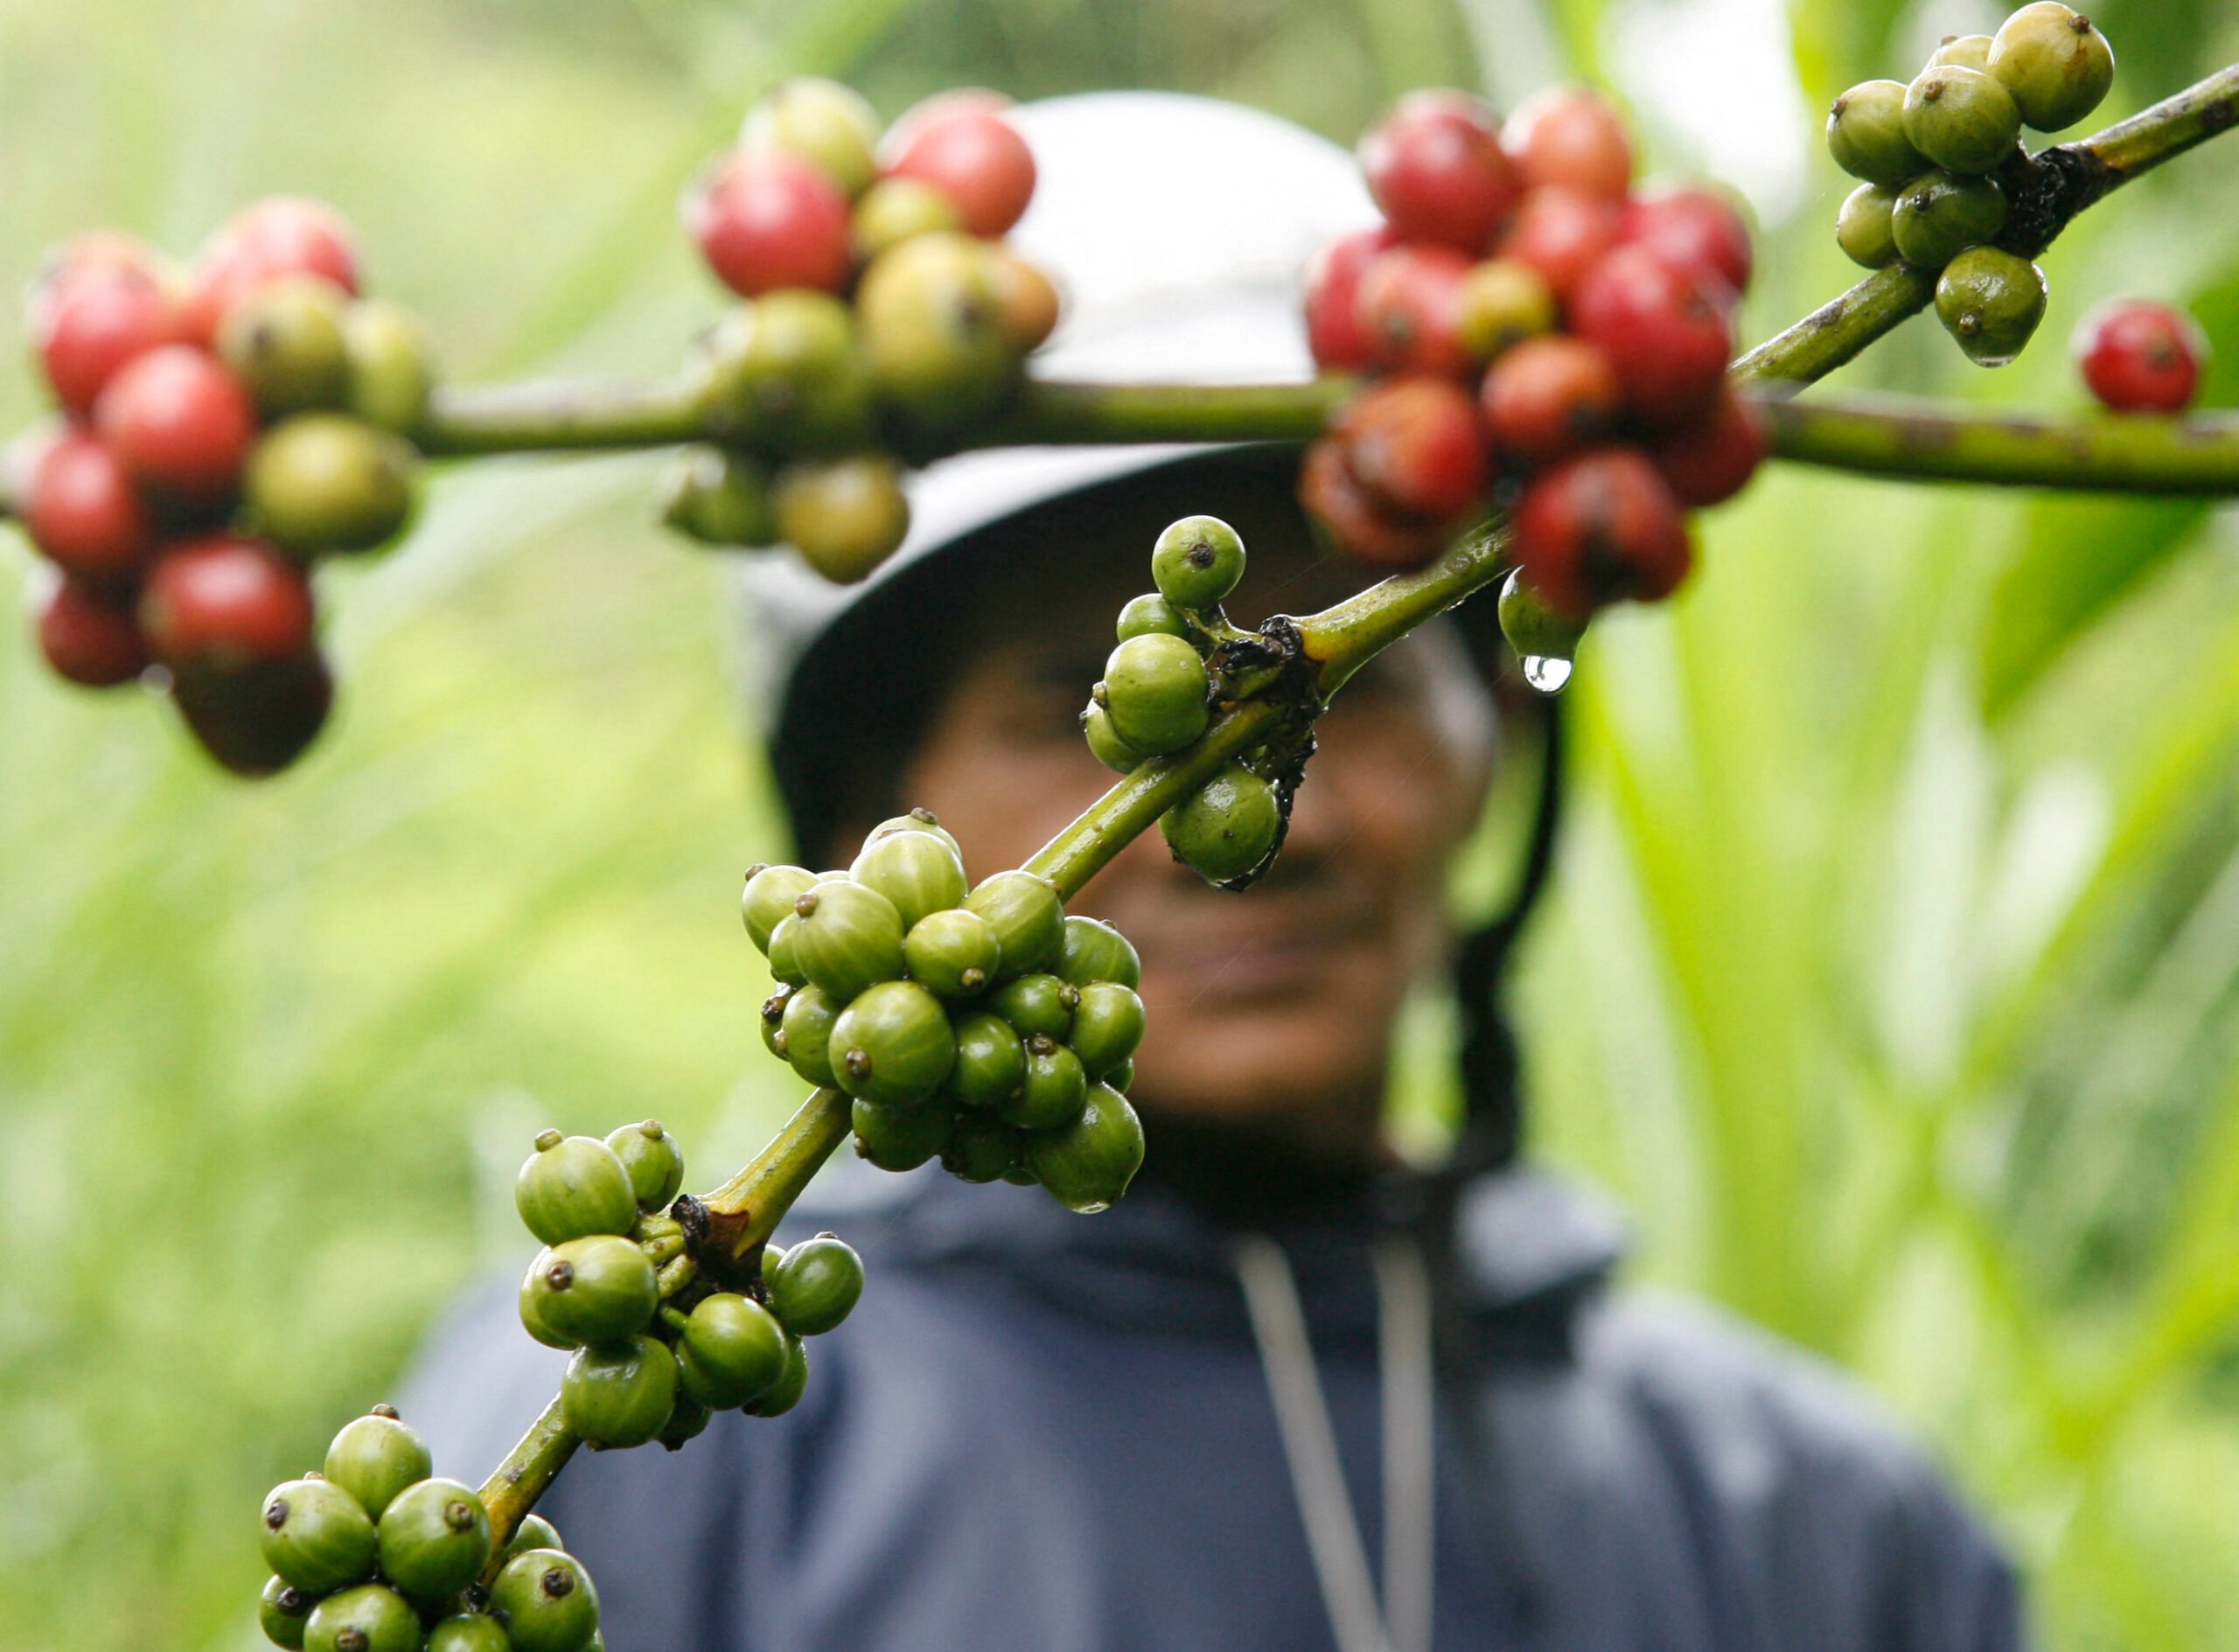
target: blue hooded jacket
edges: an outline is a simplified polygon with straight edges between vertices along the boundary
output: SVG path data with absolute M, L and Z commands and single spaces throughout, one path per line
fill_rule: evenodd
M 775 1420 L 725 1412 L 685 1448 L 580 1454 L 541 1507 L 597 1580 L 610 1652 L 1323 1652 L 1336 1644 L 1224 1223 L 1168 1186 L 1144 1182 L 1107 1214 L 1077 1217 L 1034 1188 L 965 1186 L 932 1171 L 897 1178 L 848 1169 L 827 1176 L 785 1237 L 832 1227 L 863 1251 L 869 1284 L 852 1319 L 810 1344 L 811 1381 L 798 1409 Z M 1435 1648 L 1541 1652 L 2009 1652 L 2022 1642 L 2010 1571 L 1921 1459 L 1838 1373 L 1705 1307 L 1607 1288 L 1621 1233 L 1601 1203 L 1530 1168 L 1508 1168 L 1467 1183 L 1446 1223 L 1426 1224 L 1405 1185 L 1265 1229 L 1290 1261 L 1365 1553 L 1382 1553 L 1382 1421 L 1374 1243 L 1435 1230 L 1441 1372 L 1435 1432 Z M 498 1460 L 555 1391 L 564 1360 L 519 1330 L 510 1284 L 471 1301 L 430 1346 L 404 1413 L 430 1438 L 443 1472 L 476 1474 Z

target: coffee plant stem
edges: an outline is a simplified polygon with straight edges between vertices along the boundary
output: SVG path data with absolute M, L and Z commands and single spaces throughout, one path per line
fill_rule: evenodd
M 494 1544 L 481 1581 L 486 1586 L 504 1564 L 504 1552 L 514 1532 L 582 1442 L 563 1422 L 561 1400 L 556 1396 L 478 1490 L 492 1526 Z

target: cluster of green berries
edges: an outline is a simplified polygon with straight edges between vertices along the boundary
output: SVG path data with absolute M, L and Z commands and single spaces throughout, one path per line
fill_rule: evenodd
M 317 645 L 310 569 L 321 557 L 377 550 L 401 533 L 413 512 L 417 455 L 406 436 L 421 418 L 429 388 L 428 355 L 419 324 L 394 306 L 359 298 L 359 261 L 351 229 L 329 206 L 290 197 L 255 204 L 216 231 L 185 272 L 127 236 L 103 231 L 58 248 L 29 298 L 27 331 L 60 415 L 58 429 L 38 431 L 12 456 L 25 528 L 56 574 L 38 615 L 40 647 L 60 676 L 92 687 L 140 680 L 154 666 L 192 732 L 220 763 L 241 774 L 267 774 L 294 760 L 320 729 L 331 703 L 331 675 Z
M 810 78 L 783 84 L 748 112 L 740 137 L 687 192 L 686 222 L 715 275 L 745 300 L 708 331 L 691 364 L 704 425 L 718 444 L 685 456 L 669 476 L 664 509 L 672 526 L 711 544 L 755 547 L 791 543 L 818 572 L 840 583 L 863 579 L 900 545 L 909 512 L 894 451 L 935 451 L 960 429 L 999 408 L 1017 388 L 1024 359 L 1056 326 L 1059 297 L 1046 275 L 1001 244 L 1034 191 L 1034 158 L 993 94 L 952 93 L 918 106 L 882 136 L 871 108 L 849 88 Z
M 538 1516 L 527 1516 L 491 1570 L 495 1545 L 492 1522 L 478 1493 L 458 1481 L 432 1476 L 432 1457 L 423 1439 L 386 1405 L 345 1425 L 330 1444 L 321 1469 L 274 1488 L 260 1508 L 260 1543 L 271 1575 L 260 1597 L 260 1625 L 274 1645 L 300 1652 L 603 1652 L 597 1593 L 586 1570 L 561 1549 L 558 1532 Z
M 1247 561 L 1244 544 L 1234 528 L 1216 516 L 1198 515 L 1178 519 L 1161 533 L 1151 558 L 1155 589 L 1126 603 L 1115 625 L 1118 640 L 1080 717 L 1085 735 L 1096 758 L 1118 773 L 1129 773 L 1147 759 L 1176 752 L 1204 734 L 1218 690 L 1208 658 L 1223 639 L 1238 635 L 1221 606 L 1240 581 Z M 1284 815 L 1276 788 L 1252 768 L 1256 754 L 1245 753 L 1161 817 L 1161 827 L 1175 856 L 1215 885 L 1253 876 L 1276 852 Z
M 1864 181 L 1845 199 L 1838 218 L 1837 240 L 1845 254 L 1860 265 L 1875 268 L 1897 261 L 1939 273 L 1935 304 L 1939 319 L 1970 359 L 1987 367 L 2006 365 L 2025 347 L 2042 317 L 2047 299 L 2044 275 L 2031 261 L 1995 245 L 2009 218 L 2010 199 L 1997 173 L 2026 157 L 2019 142 L 2024 127 L 2049 133 L 2073 125 L 2096 108 L 2112 85 L 2112 48 L 2089 19 L 2057 0 L 2039 0 L 2012 13 L 1994 35 L 1949 36 L 1910 84 L 1880 79 L 1852 87 L 1833 102 L 1827 126 L 1828 148 L 1842 170 Z
M 737 1408 L 766 1418 L 790 1411 L 804 1392 L 808 1368 L 802 1340 L 840 1324 L 861 1293 L 864 1270 L 854 1249 L 827 1233 L 786 1249 L 764 1245 L 759 1295 L 709 1287 L 681 1267 L 682 1230 L 665 1211 L 681 1188 L 685 1163 L 675 1141 L 656 1120 L 620 1126 L 603 1140 L 545 1131 L 516 1180 L 515 1207 L 543 1248 L 531 1263 L 518 1293 L 520 1319 L 532 1337 L 549 1347 L 575 1349 L 561 1384 L 561 1411 L 568 1427 L 596 1449 L 629 1448 L 657 1441 L 673 1450 L 704 1430 L 715 1411 Z
M 966 1181 L 1038 1184 L 1073 1210 L 1100 1211 L 1121 1196 L 1142 1160 L 1142 1129 L 1125 1095 L 1145 1022 L 1136 951 L 1110 924 L 1066 913 L 1050 882 L 1026 871 L 1001 871 L 970 888 L 956 841 L 922 810 L 886 822 L 871 833 L 849 869 L 819 875 L 792 865 L 753 868 L 742 892 L 744 925 L 780 985 L 761 1008 L 764 1042 L 805 1080 L 848 1095 L 856 1153 L 882 1169 L 908 1170 L 936 1159 Z

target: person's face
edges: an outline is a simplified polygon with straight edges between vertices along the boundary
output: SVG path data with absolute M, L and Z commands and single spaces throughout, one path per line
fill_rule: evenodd
M 1318 724 L 1320 749 L 1296 797 L 1287 843 L 1271 875 L 1243 895 L 1217 892 L 1175 861 L 1157 832 L 1136 839 L 1069 906 L 1113 922 L 1140 949 L 1149 1026 L 1132 1093 L 1147 1112 L 1256 1127 L 1278 1124 L 1302 1151 L 1347 1158 L 1374 1150 L 1390 1035 L 1403 994 L 1445 951 L 1442 873 L 1474 817 L 1484 780 L 1482 749 L 1463 749 L 1431 713 L 1425 656 L 1404 644 L 1352 681 Z M 1046 589 L 1032 618 L 994 625 L 938 711 L 903 777 L 903 798 L 932 809 L 961 841 L 974 879 L 1022 863 L 1114 782 L 1086 749 L 1077 716 L 1111 643 L 1111 617 L 1131 584 L 1056 601 Z M 1360 579 L 1314 565 L 1308 547 L 1252 542 L 1246 593 L 1258 589 L 1268 608 L 1302 611 Z

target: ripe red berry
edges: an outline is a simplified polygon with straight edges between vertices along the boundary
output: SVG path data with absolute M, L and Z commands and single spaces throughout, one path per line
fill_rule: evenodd
M 838 292 L 845 287 L 850 272 L 849 211 L 847 198 L 822 172 L 799 158 L 775 150 L 729 153 L 687 197 L 684 206 L 687 227 L 717 277 L 741 296 L 752 296 L 785 287 Z
M 332 704 L 333 683 L 330 668 L 316 649 L 307 648 L 292 656 L 230 671 L 188 672 L 178 676 L 172 686 L 173 699 L 191 730 L 219 764 L 246 777 L 269 775 L 289 765 L 309 746 L 324 723 Z
M 1497 122 L 1489 108 L 1475 99 L 1449 91 L 1422 91 L 1404 96 L 1385 121 L 1364 135 L 1358 151 L 1371 191 L 1397 234 L 1405 240 L 1442 244 L 1470 254 L 1481 254 L 1521 192 L 1514 167 L 1500 145 Z
M 1497 460 L 1531 464 L 1545 464 L 1600 440 L 1614 429 L 1623 413 L 1624 392 L 1615 369 L 1601 349 L 1568 335 L 1552 335 L 1524 341 L 1496 359 L 1480 388 L 1480 408 L 1484 429 Z
M 129 362 L 181 337 L 181 318 L 171 295 L 161 283 L 131 269 L 101 264 L 64 275 L 36 295 L 30 307 L 34 323 L 33 345 L 59 406 L 73 415 L 83 418 L 108 382 Z
M 94 415 L 101 435 L 136 481 L 185 502 L 206 504 L 222 499 L 235 485 L 256 429 L 254 407 L 245 392 L 211 355 L 191 345 L 170 345 L 137 358 L 117 374 L 101 396 Z
M 1601 349 L 1615 369 L 1632 410 L 1650 422 L 1682 420 L 1704 404 L 1719 386 L 1732 353 L 1733 338 L 1721 278 L 1698 265 L 1676 265 L 1645 246 L 1620 246 L 1587 275 L 1573 293 L 1568 312 L 1574 333 Z
M 984 102 L 968 102 L 918 115 L 895 145 L 882 175 L 914 178 L 931 185 L 955 204 L 966 233 L 987 239 L 1002 236 L 1022 217 L 1035 188 L 1036 171 L 1032 151 L 1011 122 Z
M 1340 236 L 1316 253 L 1306 275 L 1305 312 L 1309 346 L 1316 364 L 1327 369 L 1348 370 L 1367 366 L 1375 356 L 1372 342 L 1361 325 L 1358 290 L 1360 279 L 1369 262 L 1393 244 L 1393 237 L 1386 226 Z
M 1746 222 L 1728 200 L 1710 190 L 1675 185 L 1636 197 L 1625 207 L 1620 237 L 1622 241 L 1649 247 L 1672 262 L 1698 264 L 1715 272 L 1737 296 L 1747 290 L 1753 270 L 1752 240 Z
M 1614 108 L 1596 94 L 1580 87 L 1551 87 L 1532 95 L 1513 111 L 1502 130 L 1502 142 L 1527 188 L 1554 186 L 1576 189 L 1617 203 L 1626 199 L 1634 158 L 1625 122 Z
M 2180 412 L 2192 402 L 2208 356 L 2208 342 L 2190 315 L 2145 299 L 2113 299 L 2095 307 L 2078 326 L 2072 348 L 2088 387 L 2105 407 L 2117 411 Z
M 1450 380 L 1422 374 L 1388 379 L 1366 390 L 1346 408 L 1335 424 L 1352 477 L 1379 502 L 1413 516 L 1445 521 L 1462 514 L 1478 502 L 1489 482 L 1489 467 L 1470 394 Z
M 129 608 L 67 577 L 57 581 L 42 605 L 36 625 L 41 651 L 54 670 L 68 681 L 92 687 L 113 687 L 135 680 L 150 662 L 146 646 Z
M 1359 276 L 1356 311 L 1361 331 L 1371 343 L 1376 362 L 1396 368 L 1462 375 L 1474 366 L 1461 339 L 1461 324 L 1466 279 L 1474 265 L 1465 255 L 1441 246 L 1399 245 L 1373 256 Z
M 1356 557 L 1381 568 L 1401 572 L 1419 568 L 1436 559 L 1447 540 L 1443 526 L 1410 520 L 1378 504 L 1350 473 L 1342 446 L 1333 438 L 1312 443 L 1301 463 L 1299 499 L 1310 516 Z
M 176 547 L 159 557 L 144 581 L 137 610 L 140 625 L 155 656 L 177 672 L 228 672 L 299 655 L 310 643 L 314 616 L 313 599 L 307 578 L 296 566 L 255 540 L 217 533 Z
M 37 547 L 65 570 L 84 581 L 109 586 L 131 580 L 153 550 L 156 529 L 122 462 L 100 439 L 74 429 L 45 446 L 32 467 L 24 502 L 24 523 Z
M 1683 514 L 1669 489 L 1646 457 L 1629 447 L 1608 447 L 1576 456 L 1529 483 L 1517 503 L 1513 520 L 1517 560 L 1525 576 L 1559 613 L 1581 621 L 1601 606 L 1622 599 L 1656 600 L 1675 589 L 1691 566 L 1691 554 Z
M 1649 450 L 1649 456 L 1682 506 L 1702 507 L 1722 502 L 1740 491 L 1767 454 L 1767 435 L 1752 402 L 1725 385 L 1705 414 L 1675 429 Z
M 157 256 L 133 237 L 115 230 L 96 230 L 81 234 L 45 251 L 25 298 L 25 332 L 35 340 L 43 334 L 52 303 L 77 280 L 88 275 L 124 276 L 157 288 L 164 284 L 167 275 Z
M 1499 243 L 1498 255 L 1524 263 L 1538 272 L 1559 298 L 1567 297 L 1580 279 L 1617 243 L 1621 210 L 1614 201 L 1569 187 L 1550 186 L 1535 189 L 1526 195 Z
M 353 231 L 341 215 L 326 204 L 303 197 L 276 196 L 260 200 L 236 214 L 211 236 L 197 256 L 186 312 L 192 337 L 205 344 L 213 341 L 227 313 L 241 297 L 282 277 L 300 275 L 321 278 L 354 296 L 359 290 L 359 261 Z

